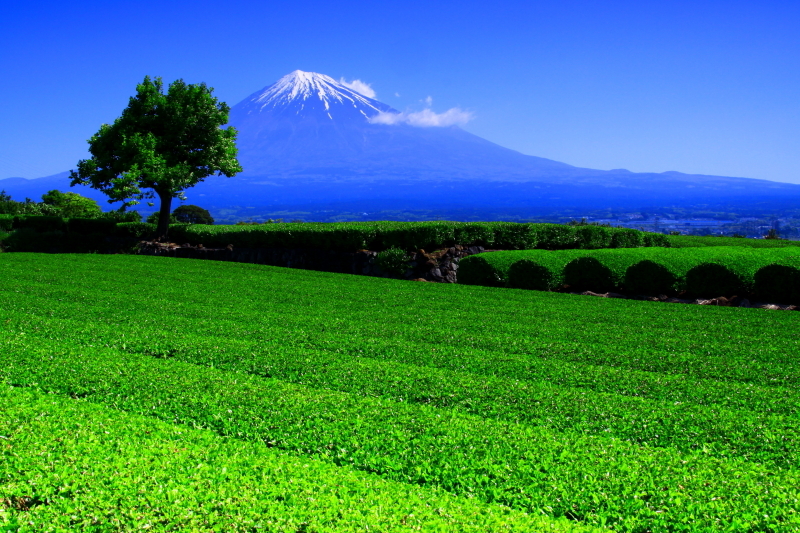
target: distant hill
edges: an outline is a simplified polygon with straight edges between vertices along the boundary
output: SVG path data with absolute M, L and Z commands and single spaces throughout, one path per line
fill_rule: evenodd
M 243 100 L 232 108 L 229 123 L 239 131 L 237 143 L 244 172 L 234 178 L 214 177 L 188 191 L 189 201 L 209 208 L 212 213 L 247 208 L 253 213 L 290 206 L 294 209 L 316 209 L 326 206 L 346 205 L 366 211 L 382 209 L 493 209 L 626 208 L 703 205 L 799 205 L 800 185 L 744 178 L 684 174 L 679 172 L 633 173 L 623 169 L 605 171 L 582 168 L 504 148 L 453 125 L 432 125 L 437 121 L 402 113 L 322 74 L 295 71 Z M 19 200 L 26 196 L 37 199 L 50 188 L 68 188 L 67 173 L 31 180 L 16 178 L 0 180 L 0 187 Z M 106 198 L 82 186 L 80 193 L 102 201 Z

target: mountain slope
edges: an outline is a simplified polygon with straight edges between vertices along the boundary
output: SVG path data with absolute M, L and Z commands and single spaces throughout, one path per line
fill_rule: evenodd
M 233 178 L 212 177 L 187 192 L 190 200 L 217 212 L 233 208 L 308 209 L 346 204 L 350 210 L 472 208 L 619 208 L 656 207 L 660 206 L 784 204 L 800 203 L 800 185 L 742 178 L 682 174 L 678 172 L 654 173 L 634 173 L 624 170 L 605 171 L 582 168 L 504 148 L 454 126 L 434 126 L 407 119 L 410 117 L 323 74 L 295 71 L 232 106 L 229 124 L 238 130 L 239 159 L 245 171 Z M 0 188 L 17 198 L 35 198 L 52 188 L 67 189 L 69 181 L 65 173 L 37 180 L 0 179 Z M 80 193 L 102 200 L 104 196 L 83 187 Z
M 238 130 L 239 158 L 247 175 L 320 174 L 324 175 L 343 171 L 376 176 L 409 179 L 428 177 L 433 172 L 449 179 L 469 177 L 496 178 L 498 172 L 504 172 L 508 178 L 522 179 L 545 169 L 574 169 L 570 165 L 524 155 L 497 145 L 456 127 L 417 127 L 406 124 L 383 124 L 370 121 L 380 113 L 400 115 L 398 111 L 385 104 L 362 95 L 325 75 L 296 71 L 250 96 L 232 108 L 229 123 Z

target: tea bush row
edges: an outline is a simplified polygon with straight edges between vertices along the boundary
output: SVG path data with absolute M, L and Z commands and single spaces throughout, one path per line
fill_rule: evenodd
M 704 247 L 731 246 L 761 248 L 772 248 L 795 247 L 800 246 L 800 241 L 792 241 L 780 239 L 760 239 L 714 236 L 669 235 L 666 238 L 669 243 L 669 247 L 677 248 L 692 247 Z
M 474 499 L 456 497 L 441 490 L 394 482 L 307 456 L 290 455 L 251 441 L 220 437 L 216 432 L 175 424 L 29 388 L 0 386 L 0 434 L 3 444 L 0 484 L 0 523 L 6 531 L 89 531 L 114 530 L 249 532 L 255 530 L 282 532 L 313 531 L 321 532 L 374 530 L 399 532 L 417 528 L 434 531 L 550 531 L 580 531 L 588 529 L 576 524 L 523 513 Z
M 743 295 L 750 294 L 773 301 L 800 302 L 800 252 L 792 247 L 762 249 L 730 246 L 726 247 L 703 247 L 672 249 L 637 249 L 578 251 L 512 251 L 487 253 L 465 258 L 459 265 L 459 283 L 501 286 L 540 290 L 552 290 L 567 284 L 572 290 L 590 290 L 602 292 L 613 290 L 621 290 L 636 294 L 672 294 L 684 291 L 697 296 Z
M 475 497 L 486 503 L 497 503 L 534 514 L 542 511 L 554 518 L 566 517 L 590 525 L 630 531 L 647 527 L 658 530 L 697 531 L 720 527 L 762 529 L 800 525 L 796 487 L 800 485 L 800 472 L 767 467 L 737 458 L 721 459 L 709 456 L 703 447 L 692 453 L 637 445 L 620 440 L 481 418 L 449 410 L 305 387 L 163 359 L 121 353 L 103 348 L 77 350 L 58 343 L 15 339 L 4 343 L 2 361 L 1 377 L 7 383 L 80 398 L 168 421 L 212 430 L 223 436 L 263 442 L 293 454 L 306 454 L 338 465 L 376 473 L 393 481 L 441 488 L 457 495 Z
M 770 401 L 776 391 L 769 391 L 761 398 L 749 387 L 747 400 L 732 408 L 719 405 L 704 406 L 671 401 L 600 392 L 588 394 L 586 389 L 531 380 L 527 376 L 510 378 L 434 367 L 412 363 L 353 356 L 345 353 L 293 346 L 266 348 L 255 343 L 223 337 L 177 333 L 159 341 L 135 328 L 97 325 L 88 328 L 75 321 L 62 319 L 55 324 L 27 317 L 1 314 L 9 333 L 27 331 L 27 338 L 57 338 L 74 346 L 105 345 L 130 353 L 164 357 L 206 366 L 280 379 L 306 385 L 461 410 L 488 418 L 504 419 L 559 429 L 619 438 L 652 446 L 666 446 L 692 451 L 703 444 L 713 447 L 712 456 L 746 456 L 752 461 L 787 466 L 800 459 L 800 446 L 782 432 L 796 422 L 777 415 L 780 408 Z M 707 402 L 715 388 L 695 383 L 695 395 Z M 771 407 L 768 415 L 759 410 L 764 404 Z M 360 338 L 348 337 L 352 345 L 359 345 Z M 789 395 L 789 400 L 797 400 L 796 395 Z
M 186 335 L 247 339 L 264 347 L 305 347 L 375 358 L 412 358 L 423 363 L 495 374 L 520 371 L 548 377 L 538 367 L 572 362 L 603 366 L 604 370 L 641 371 L 793 388 L 800 384 L 800 360 L 786 355 L 800 350 L 800 340 L 792 333 L 798 317 L 792 313 L 766 313 L 759 310 L 681 306 L 627 300 L 587 299 L 565 294 L 504 291 L 482 287 L 411 283 L 243 264 L 122 256 L 99 257 L 68 255 L 57 257 L 33 254 L 9 255 L 0 264 L 0 275 L 4 289 L 0 293 L 3 308 L 11 312 L 56 319 L 81 319 L 86 329 L 93 321 L 123 328 L 123 324 L 136 324 L 138 335 L 155 352 Z M 576 377 L 571 381 L 559 372 L 558 382 L 583 383 Z M 593 387 L 602 387 L 601 381 L 586 380 Z M 152 284 L 154 275 L 160 280 L 155 291 Z
M 0 364 L 2 380 L 23 387 L 37 387 L 177 423 L 200 426 L 237 439 L 263 441 L 284 453 L 314 457 L 404 483 L 438 487 L 485 502 L 505 502 L 518 509 L 621 530 L 791 530 L 798 516 L 795 502 L 800 366 L 795 314 L 744 309 L 677 306 L 624 300 L 588 299 L 562 294 L 414 283 L 249 265 L 128 256 L 5 254 L 0 260 Z

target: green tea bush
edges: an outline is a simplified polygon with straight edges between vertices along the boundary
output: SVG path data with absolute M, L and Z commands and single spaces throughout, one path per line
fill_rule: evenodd
M 691 268 L 687 273 L 686 280 L 687 291 L 694 296 L 722 296 L 739 295 L 749 292 L 751 285 L 746 278 L 738 273 L 728 265 L 717 263 L 705 262 Z
M 670 294 L 679 290 L 678 283 L 681 279 L 675 271 L 667 266 L 654 260 L 645 259 L 636 263 L 628 268 L 625 273 L 624 283 L 625 289 L 635 294 L 648 295 L 653 295 Z
M 609 228 L 593 225 L 586 225 L 584 226 L 578 226 L 574 227 L 578 248 L 585 249 L 596 249 L 609 248 L 612 244 L 612 234 Z
M 584 256 L 587 252 L 580 250 L 562 250 L 558 251 L 535 250 L 515 252 L 509 259 L 512 264 L 508 267 L 507 286 L 513 288 L 528 288 L 536 290 L 554 290 L 566 284 L 564 273 L 565 266 L 571 261 L 578 257 Z M 501 255 L 509 252 L 496 252 Z M 522 263 L 519 267 L 516 263 Z
M 616 288 L 618 284 L 611 269 L 594 257 L 579 257 L 566 264 L 564 268 L 564 282 L 571 287 L 572 290 L 590 290 L 598 292 L 604 292 L 612 290 Z
M 575 228 L 571 226 L 552 224 L 538 224 L 534 229 L 537 236 L 537 242 L 536 247 L 542 249 L 554 250 L 579 248 L 579 243 Z
M 693 259 L 698 263 L 686 272 L 686 289 L 691 295 L 700 296 L 740 295 L 753 292 L 754 287 L 754 277 L 756 273 L 762 266 L 766 266 L 782 256 L 787 249 L 765 249 L 761 250 L 753 248 L 728 246 L 728 247 L 696 249 Z
M 770 302 L 800 305 L 800 258 L 794 258 L 775 263 L 762 267 L 754 274 L 754 291 L 758 297 Z
M 623 288 L 625 277 L 628 269 L 637 262 L 651 258 L 657 258 L 669 255 L 668 251 L 659 248 L 648 247 L 644 248 L 629 248 L 596 250 L 573 259 L 564 266 L 564 283 L 580 290 L 588 290 L 604 292 Z
M 610 248 L 636 248 L 644 246 L 665 246 L 656 238 L 648 236 L 652 235 L 661 235 L 646 233 L 637 230 L 626 228 L 606 228 L 611 234 L 611 239 Z
M 116 224 L 116 234 L 121 237 L 126 237 L 138 239 L 146 239 L 155 234 L 156 229 L 156 225 L 154 224 L 139 222 L 125 222 Z
M 509 268 L 507 286 L 511 288 L 515 288 L 544 291 L 552 290 L 563 283 L 563 276 L 560 269 L 551 269 L 544 265 L 531 259 L 522 259 L 514 262 Z
M 800 241 L 796 241 L 765 239 L 753 239 L 749 238 L 698 236 L 670 235 L 665 237 L 669 243 L 669 247 L 678 248 L 711 247 L 729 246 L 759 248 L 774 248 L 795 247 L 800 246 Z
M 0 231 L 5 231 L 10 232 L 13 228 L 15 215 L 5 214 L 0 214 Z
M 404 275 L 408 269 L 408 255 L 401 249 L 393 247 L 378 253 L 375 261 L 378 267 L 384 272 L 395 277 L 400 277 Z
M 516 224 L 516 223 L 492 222 L 487 224 L 492 234 L 485 239 L 485 242 L 479 242 L 475 243 L 489 247 L 512 250 L 531 249 L 539 245 L 539 240 L 541 236 L 537 229 L 540 225 L 539 224 L 525 223 Z M 468 241 L 461 244 L 469 244 Z
M 458 283 L 466 285 L 500 286 L 502 283 L 497 271 L 487 259 L 485 254 L 480 254 L 462 258 L 459 263 L 458 278 Z
M 455 225 L 453 229 L 452 240 L 452 244 L 491 246 L 503 239 L 505 235 L 514 232 L 510 225 L 506 224 L 500 226 L 496 226 L 490 222 L 475 222 Z
M 668 236 L 663 234 L 650 232 L 642 232 L 643 241 L 643 245 L 647 247 L 669 247 L 673 246 L 672 242 Z

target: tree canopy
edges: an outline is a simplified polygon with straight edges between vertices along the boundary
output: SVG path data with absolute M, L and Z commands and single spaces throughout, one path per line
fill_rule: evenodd
M 52 190 L 41 196 L 43 203 L 59 208 L 63 217 L 72 218 L 91 218 L 99 216 L 102 212 L 96 201 L 73 192 L 63 192 L 56 190 Z
M 214 224 L 214 220 L 210 213 L 204 208 L 194 205 L 183 205 L 176 208 L 172 213 L 178 222 L 197 224 Z
M 0 192 L 0 214 L 19 215 L 33 215 L 56 216 L 62 216 L 62 211 L 58 207 L 41 202 L 35 202 L 27 197 L 24 202 L 20 202 L 13 200 L 4 190 Z
M 187 84 L 182 80 L 173 81 L 165 95 L 161 78 L 152 79 L 148 76 L 137 87 L 137 95 L 131 98 L 127 107 L 112 125 L 103 124 L 100 129 L 89 141 L 91 158 L 79 161 L 77 171 L 71 171 L 72 185 L 86 184 L 107 194 L 110 202 L 122 201 L 126 205 L 133 205 L 144 199 L 158 197 L 160 202 L 157 237 L 164 238 L 167 234 L 173 197 L 185 200 L 184 191 L 214 174 L 231 177 L 242 170 L 236 158 L 236 131 L 233 127 L 220 128 L 228 122 L 229 107 L 212 95 L 213 89 L 203 84 Z

